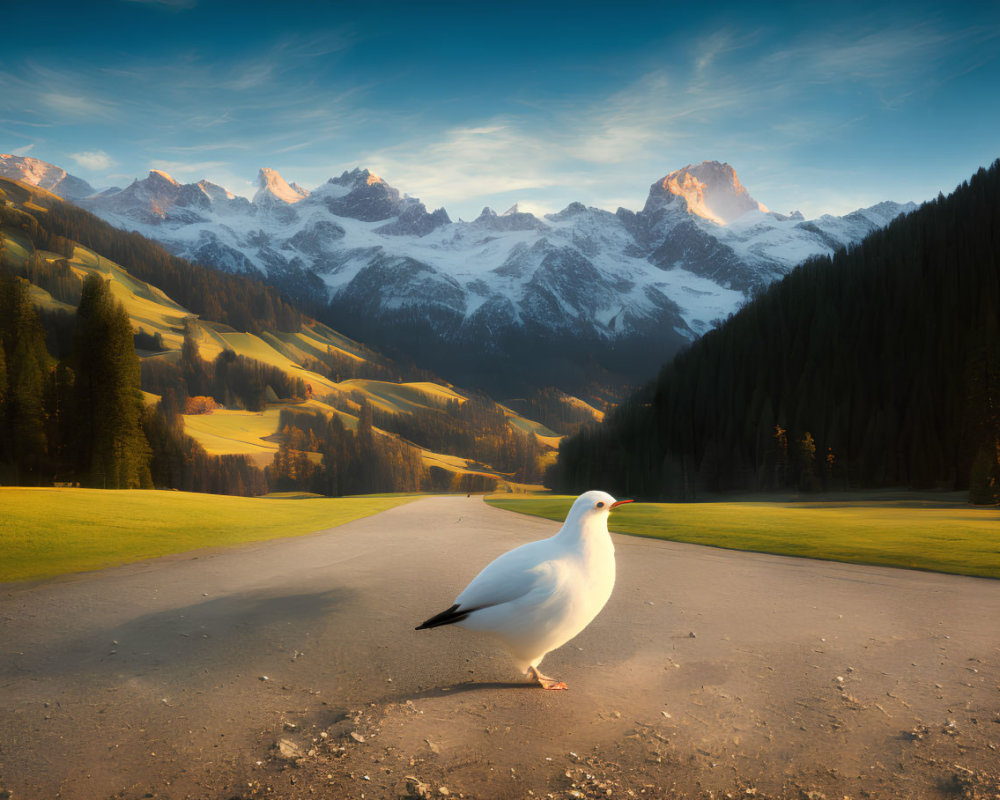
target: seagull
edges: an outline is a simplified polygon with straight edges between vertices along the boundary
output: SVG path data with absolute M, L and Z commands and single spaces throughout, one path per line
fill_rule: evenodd
M 610 510 L 633 500 L 618 500 L 603 491 L 587 491 L 575 500 L 561 529 L 553 537 L 524 544 L 500 556 L 486 566 L 458 596 L 453 606 L 418 625 L 415 631 L 453 624 L 468 630 L 485 632 L 498 638 L 511 652 L 520 670 L 545 689 L 562 690 L 567 688 L 565 683 L 542 674 L 537 668 L 546 654 L 560 647 L 581 632 L 600 612 L 610 597 L 615 581 L 614 548 L 607 527 Z

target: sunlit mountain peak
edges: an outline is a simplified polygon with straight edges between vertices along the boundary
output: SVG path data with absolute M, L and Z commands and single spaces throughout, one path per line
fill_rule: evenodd
M 159 178 L 175 186 L 179 185 L 178 183 L 170 174 L 163 170 L 158 169 L 154 169 L 149 171 L 149 178 Z
M 308 191 L 297 186 L 290 185 L 276 170 L 267 167 L 259 169 L 258 182 L 259 189 L 254 198 L 255 205 L 264 198 L 269 196 L 290 204 L 297 203 L 309 195 Z
M 721 225 L 727 225 L 749 211 L 769 212 L 767 207 L 753 199 L 740 182 L 734 170 L 729 164 L 715 161 L 705 161 L 698 165 L 690 165 L 670 173 L 651 187 L 649 202 L 667 203 L 675 196 L 684 200 L 690 213 Z

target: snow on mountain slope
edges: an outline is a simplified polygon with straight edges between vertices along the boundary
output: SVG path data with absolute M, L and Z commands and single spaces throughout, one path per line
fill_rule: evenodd
M 118 227 L 138 230 L 179 255 L 227 270 L 258 272 L 292 296 L 323 306 L 347 334 L 422 356 L 441 345 L 454 345 L 452 352 L 486 352 L 509 360 L 538 344 L 555 354 L 575 349 L 580 360 L 599 351 L 616 361 L 627 360 L 652 346 L 659 359 L 710 329 L 756 290 L 787 273 L 802 260 L 855 242 L 913 206 L 887 202 L 840 217 L 826 215 L 815 220 L 772 213 L 748 193 L 729 164 L 706 162 L 671 172 L 652 184 L 643 210 L 609 212 L 575 203 L 542 219 L 513 207 L 501 215 L 486 207 L 476 220 L 452 222 L 443 208 L 430 213 L 418 199 L 404 195 L 368 170 L 356 169 L 331 179 L 310 192 L 288 183 L 271 168 L 259 171 L 257 195 L 250 202 L 208 182 L 182 185 L 158 170 L 122 190 L 90 197 L 82 204 Z
M 0 153 L 0 176 L 45 189 L 69 200 L 77 200 L 94 193 L 94 189 L 85 181 L 67 173 L 64 169 L 34 158 Z

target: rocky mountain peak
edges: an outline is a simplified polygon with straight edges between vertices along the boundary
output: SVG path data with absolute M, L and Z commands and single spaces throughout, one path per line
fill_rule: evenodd
M 297 203 L 309 195 L 308 191 L 288 183 L 276 170 L 264 167 L 259 170 L 257 181 L 259 188 L 253 199 L 253 204 L 258 205 L 262 202 L 268 202 L 276 199 L 288 204 Z
M 558 212 L 546 215 L 546 219 L 550 219 L 556 221 L 562 221 L 587 212 L 587 208 L 581 202 L 573 201 L 562 210 Z
M 206 180 L 201 180 L 196 185 L 211 201 L 215 202 L 233 200 L 236 196 L 223 187 Z
M 93 187 L 84 180 L 69 174 L 63 169 L 52 164 L 34 158 L 9 154 L 0 154 L 0 176 L 45 189 L 67 199 L 79 199 L 95 193 Z
M 332 214 L 370 222 L 382 221 L 399 216 L 412 207 L 418 207 L 417 211 L 410 210 L 408 218 L 411 222 L 417 216 L 426 214 L 426 209 L 414 198 L 401 196 L 399 191 L 387 183 L 379 176 L 367 169 L 356 168 L 350 171 L 344 171 L 338 178 L 331 178 L 314 192 L 314 197 L 320 200 Z M 396 234 L 411 227 L 405 219 L 401 228 L 392 226 L 382 231 Z
M 179 184 L 170 174 L 165 171 L 157 169 L 154 169 L 150 171 L 146 181 L 153 183 L 164 182 L 173 186 L 179 186 Z
M 480 215 L 474 220 L 474 224 L 496 231 L 535 230 L 546 230 L 548 226 L 532 214 L 520 211 L 516 204 L 499 216 L 491 207 L 484 207 Z
M 764 205 L 754 200 L 740 182 L 735 171 L 729 164 L 715 161 L 705 161 L 698 165 L 690 165 L 670 173 L 651 186 L 645 210 L 649 211 L 675 202 L 675 198 L 682 200 L 688 213 L 722 225 L 727 225 L 749 211 L 769 211 Z
M 365 168 L 356 167 L 355 169 L 348 171 L 345 170 L 339 177 L 329 179 L 328 184 L 353 188 L 358 188 L 380 184 L 386 185 L 382 178 L 369 170 Z

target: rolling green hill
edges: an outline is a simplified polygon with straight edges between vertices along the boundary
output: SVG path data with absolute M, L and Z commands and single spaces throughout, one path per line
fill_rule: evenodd
M 278 396 L 268 385 L 266 408 L 250 408 L 237 398 L 208 413 L 182 413 L 184 432 L 198 442 L 209 456 L 241 456 L 260 469 L 272 464 L 287 436 L 284 427 L 305 420 L 312 428 L 336 418 L 346 431 L 356 432 L 364 405 L 378 415 L 372 430 L 377 439 L 413 449 L 425 467 L 438 469 L 436 484 L 439 488 L 463 476 L 477 476 L 502 482 L 534 477 L 554 458 L 560 435 L 514 411 L 436 380 L 412 367 L 401 365 L 301 314 L 286 312 L 283 317 L 292 321 L 292 331 L 270 326 L 266 320 L 241 331 L 229 323 L 241 315 L 227 309 L 225 291 L 213 299 L 221 308 L 218 319 L 194 312 L 153 282 L 136 276 L 136 266 L 144 276 L 156 273 L 147 262 L 163 256 L 147 243 L 121 242 L 107 226 L 41 190 L 0 179 L 0 255 L 4 269 L 29 280 L 31 302 L 44 313 L 46 322 L 68 318 L 79 299 L 79 283 L 89 276 L 100 276 L 129 315 L 142 365 L 145 402 L 151 406 L 193 366 L 205 373 L 198 390 L 188 375 L 185 394 L 219 393 L 209 376 L 219 372 L 218 362 L 237 357 L 242 370 L 272 370 L 287 376 L 291 386 L 302 386 L 303 396 Z M 456 422 L 449 412 L 473 399 L 502 422 L 500 437 L 527 437 L 534 451 L 531 469 L 484 461 L 482 448 L 461 453 L 461 441 L 475 442 L 471 411 Z M 54 232 L 68 227 L 61 214 L 82 230 L 81 238 L 103 243 L 105 252 L 136 253 L 126 267 L 93 248 Z M 423 430 L 440 422 L 450 430 L 458 426 L 469 432 L 441 451 L 435 449 L 442 436 L 424 437 Z M 170 269 L 163 272 L 179 287 L 191 282 L 183 262 L 167 257 Z M 317 448 L 307 453 L 314 465 L 322 459 Z M 267 308 L 281 305 L 265 293 Z M 185 357 L 185 339 L 191 349 Z

